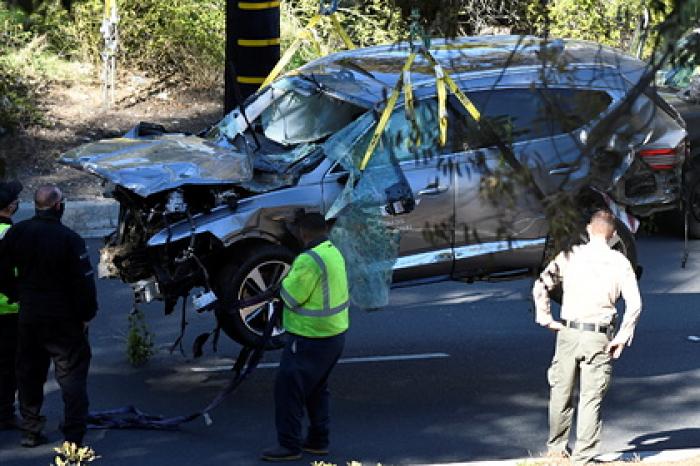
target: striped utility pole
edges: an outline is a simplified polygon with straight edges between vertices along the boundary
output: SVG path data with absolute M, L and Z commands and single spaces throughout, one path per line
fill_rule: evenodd
M 104 6 L 103 17 L 100 29 L 104 40 L 104 48 L 101 55 L 103 61 L 102 78 L 103 103 L 106 108 L 110 108 L 114 102 L 115 98 L 116 74 L 116 57 L 118 46 L 118 28 L 119 18 L 117 8 L 117 0 L 105 0 Z
M 239 1 L 235 0 L 227 0 L 226 9 L 226 54 L 224 112 L 228 113 L 259 88 L 280 57 L 280 1 L 256 0 Z

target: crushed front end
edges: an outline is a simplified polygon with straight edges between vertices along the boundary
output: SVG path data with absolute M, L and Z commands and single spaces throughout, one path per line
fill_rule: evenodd
M 117 186 L 112 194 L 120 204 L 120 209 L 117 229 L 108 237 L 101 251 L 98 270 L 100 278 L 119 278 L 133 287 L 137 301 L 144 302 L 160 299 L 164 300 L 166 314 L 171 312 L 178 298 L 188 296 L 191 289 L 199 287 L 210 288 L 208 269 L 214 267 L 217 260 L 216 252 L 221 250 L 222 244 L 210 235 L 198 235 L 194 223 L 193 216 L 211 211 L 216 205 L 228 209 L 235 208 L 236 196 L 232 191 L 219 191 L 205 187 L 174 190 L 145 198 L 121 187 Z M 167 239 L 163 245 L 149 246 L 149 240 L 156 234 L 169 231 L 171 226 L 183 222 L 191 224 L 191 236 L 171 241 Z

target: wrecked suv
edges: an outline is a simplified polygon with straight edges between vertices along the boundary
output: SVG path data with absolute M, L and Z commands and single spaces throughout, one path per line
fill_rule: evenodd
M 410 121 L 401 98 L 392 112 L 380 142 L 363 174 L 357 170 L 385 104 L 409 52 L 406 46 L 383 46 L 334 54 L 310 63 L 263 88 L 215 126 L 197 136 L 171 133 L 156 125 L 139 125 L 123 137 L 87 144 L 62 155 L 62 162 L 101 177 L 112 187 L 112 195 L 120 204 L 118 229 L 106 239 L 99 268 L 101 277 L 115 277 L 131 284 L 140 300 L 163 299 L 167 315 L 196 288 L 213 291 L 195 296 L 199 310 L 215 309 L 221 329 L 241 344 L 256 344 L 270 315 L 263 305 L 226 313 L 233 301 L 257 295 L 281 280 L 302 247 L 292 223 L 300 211 L 319 211 L 336 217 L 345 210 L 336 204 L 343 195 L 356 190 L 355 203 L 370 197 L 381 205 L 378 221 L 397 236 L 397 250 L 389 265 L 394 282 L 421 281 L 448 278 L 465 280 L 522 277 L 540 269 L 548 242 L 548 225 L 540 197 L 524 185 L 516 185 L 504 201 L 484 194 L 484 187 L 504 163 L 496 142 L 475 130 L 468 114 L 451 94 L 447 100 L 447 140 L 443 146 L 437 142 L 438 114 L 434 69 L 419 57 L 411 70 L 414 109 Z M 612 49 L 580 41 L 562 41 L 546 44 L 537 39 L 507 36 L 466 38 L 453 42 L 433 41 L 431 52 L 479 110 L 498 130 L 543 196 L 566 190 L 577 193 L 581 205 L 612 205 L 621 220 L 614 243 L 634 264 L 636 257 L 630 217 L 677 207 L 686 134 L 678 115 L 650 90 L 638 97 L 625 117 L 606 124 L 610 134 L 586 156 L 581 155 L 592 130 L 616 108 L 647 68 L 644 63 Z M 372 256 L 375 243 L 362 224 L 346 230 L 341 248 L 353 264 L 356 256 Z M 393 173 L 409 187 L 410 208 L 398 213 L 390 196 L 392 180 L 382 173 Z M 350 274 L 354 287 L 372 270 L 359 267 Z M 407 137 L 408 128 L 420 128 L 418 137 Z M 275 329 L 275 344 L 283 331 Z M 643 189 L 653 181 L 654 190 Z

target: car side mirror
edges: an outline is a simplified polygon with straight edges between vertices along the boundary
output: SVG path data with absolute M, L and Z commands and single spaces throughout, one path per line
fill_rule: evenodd
M 405 214 L 412 212 L 415 208 L 416 202 L 411 189 L 406 180 L 402 180 L 390 186 L 385 190 L 386 198 L 386 202 L 385 209 L 386 213 L 393 216 Z

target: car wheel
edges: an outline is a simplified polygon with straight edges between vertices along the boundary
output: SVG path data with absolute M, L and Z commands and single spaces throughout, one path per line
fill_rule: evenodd
M 619 251 L 629 260 L 638 278 L 641 276 L 641 269 L 638 265 L 637 259 L 636 242 L 633 234 L 619 219 L 615 219 L 615 223 L 616 233 L 608 243 L 612 249 Z M 558 304 L 562 304 L 562 296 L 563 292 L 561 283 L 549 292 L 550 298 Z M 581 242 L 578 244 L 586 244 L 589 240 L 588 235 L 584 232 L 580 236 Z
M 216 314 L 221 329 L 232 339 L 245 346 L 258 346 L 261 342 L 262 335 L 271 315 L 267 305 L 244 309 L 233 309 L 233 303 L 239 300 L 254 297 L 280 282 L 291 266 L 294 256 L 290 250 L 281 246 L 270 245 L 256 249 L 250 253 L 240 262 L 227 265 L 220 270 L 217 279 L 218 286 L 217 293 L 219 297 Z M 272 335 L 266 349 L 273 349 L 280 348 L 283 344 L 284 330 L 278 322 L 273 329 Z

